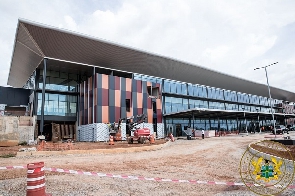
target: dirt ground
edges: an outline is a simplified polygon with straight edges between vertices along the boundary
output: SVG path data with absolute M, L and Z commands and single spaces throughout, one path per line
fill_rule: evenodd
M 52 168 L 57 168 L 114 174 L 115 175 L 123 175 L 142 176 L 152 178 L 179 179 L 186 180 L 195 180 L 221 182 L 242 182 L 239 172 L 239 168 L 240 160 L 249 143 L 264 139 L 263 135 L 255 134 L 247 136 L 240 135 L 234 136 L 214 137 L 210 138 L 191 140 L 182 139 L 168 144 L 160 150 L 137 152 L 133 153 L 78 155 L 71 154 L 67 155 L 34 157 L 22 157 L 0 158 L 0 166 L 13 166 L 24 165 L 35 162 L 44 161 L 45 167 Z M 164 196 L 181 195 L 185 196 L 190 195 L 256 195 L 243 186 L 217 185 L 182 183 L 166 182 L 162 182 L 147 180 L 136 180 L 116 178 L 69 174 L 46 171 L 46 192 L 56 195 L 118 195 L 122 196 L 139 195 L 162 195 Z M 4 196 L 9 195 L 25 195 L 26 189 L 26 169 L 12 169 L 8 170 L 0 170 L 0 195 Z M 91 145 L 106 147 L 110 148 L 119 147 L 119 144 L 111 147 L 107 144 L 103 143 L 86 143 L 87 148 Z M 280 195 L 295 195 L 294 189 L 288 189 Z M 133 146 L 140 146 L 137 143 Z
M 134 144 L 129 144 L 125 141 L 116 141 L 115 140 L 114 145 L 109 145 L 109 143 L 105 142 L 77 142 L 73 143 L 73 149 L 76 150 L 84 150 L 99 149 L 103 149 L 122 148 L 135 147 L 148 146 L 160 144 L 162 144 L 166 142 L 166 140 L 162 139 L 158 140 L 155 140 L 155 144 L 150 144 L 148 141 L 144 144 L 140 144 L 136 142 L 132 143 Z M 10 155 L 12 156 L 17 154 L 21 148 L 29 148 L 36 147 L 37 149 L 37 145 L 30 145 L 32 146 L 22 145 L 23 146 L 18 145 L 20 146 L 6 147 L 0 147 L 0 157 L 2 156 L 6 156 Z M 49 143 L 53 143 L 51 142 L 46 142 Z

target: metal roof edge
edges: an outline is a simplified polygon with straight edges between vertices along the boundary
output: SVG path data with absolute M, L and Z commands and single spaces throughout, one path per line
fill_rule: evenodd
M 92 36 L 74 31 L 56 27 L 42 23 L 33 21 L 27 19 L 19 18 L 19 23 L 21 22 L 40 27 L 41 28 L 45 28 L 76 36 L 82 37 L 88 39 L 95 41 L 101 42 L 107 44 L 122 48 L 129 50 L 132 50 L 136 52 L 142 53 L 160 58 L 166 59 L 170 61 L 174 61 L 187 65 L 185 66 L 195 67 L 225 76 L 233 78 L 254 84 L 262 85 L 266 87 L 268 86 L 265 84 L 260 83 L 235 76 L 224 73 L 208 68 L 195 64 L 190 63 L 185 61 L 170 57 L 168 57 L 158 54 L 150 52 L 140 49 L 129 46 L 122 44 L 116 43 L 111 41 L 98 38 L 99 37 Z M 279 90 L 294 94 L 294 93 L 288 90 L 282 89 L 278 87 L 270 86 L 270 88 Z M 182 82 L 184 81 L 179 81 Z
M 100 39 L 100 38 L 75 31 L 62 28 L 59 28 L 54 26 L 41 23 L 25 19 L 19 19 L 20 22 L 26 23 L 32 25 L 37 26 L 41 28 L 46 28 L 64 33 L 71 34 L 75 36 L 83 37 L 90 40 L 102 42 L 104 43 L 123 48 L 137 52 L 143 53 L 147 55 L 151 55 L 157 57 L 163 58 L 172 61 L 176 61 L 180 63 L 184 64 L 188 66 L 195 67 L 205 70 L 217 73 L 226 76 L 234 78 L 248 82 L 252 83 L 266 86 L 266 84 L 258 83 L 254 81 L 249 80 L 235 76 L 211 69 L 200 65 L 187 62 L 183 60 L 180 60 L 175 58 L 169 57 L 159 54 L 147 51 L 137 48 L 113 42 L 108 40 Z M 280 90 L 284 90 L 291 93 L 293 93 L 284 89 L 280 89 L 277 87 L 270 86 L 271 88 L 275 88 Z

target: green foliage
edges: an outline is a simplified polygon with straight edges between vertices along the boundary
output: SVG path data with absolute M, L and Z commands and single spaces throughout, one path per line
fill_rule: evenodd
M 27 143 L 28 142 L 24 141 L 20 143 L 19 144 L 19 145 L 24 146 L 28 145 L 27 144 Z
M 10 153 L 8 154 L 0 155 L 0 158 L 8 158 L 15 157 L 17 155 L 15 154 Z

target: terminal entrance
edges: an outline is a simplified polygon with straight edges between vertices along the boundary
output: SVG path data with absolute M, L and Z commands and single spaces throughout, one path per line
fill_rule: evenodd
M 66 121 L 68 122 L 62 121 L 44 121 L 43 133 L 41 134 L 45 136 L 45 141 L 53 141 L 55 142 L 70 139 L 76 139 L 76 128 L 75 121 Z M 37 124 L 35 131 L 35 136 L 37 136 L 41 135 L 40 126 L 40 121 L 38 121 Z

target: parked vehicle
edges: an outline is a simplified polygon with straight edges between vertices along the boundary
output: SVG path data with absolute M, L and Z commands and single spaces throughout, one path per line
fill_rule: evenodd
M 279 134 L 283 134 L 284 132 L 285 130 L 286 132 L 286 127 L 283 125 L 276 125 L 275 127 L 277 136 Z M 272 133 L 275 134 L 274 130 L 273 129 Z
M 295 125 L 292 125 L 291 127 L 291 125 L 288 127 L 290 131 L 295 131 Z

